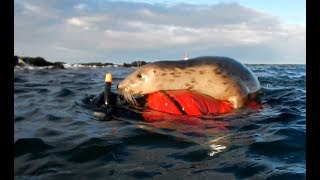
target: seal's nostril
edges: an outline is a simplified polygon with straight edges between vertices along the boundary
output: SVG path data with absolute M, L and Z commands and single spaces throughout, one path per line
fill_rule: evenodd
M 117 89 L 119 89 L 119 84 L 117 84 Z

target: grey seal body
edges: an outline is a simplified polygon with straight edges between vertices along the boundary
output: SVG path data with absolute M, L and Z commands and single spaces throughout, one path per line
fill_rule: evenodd
M 118 85 L 118 89 L 121 94 L 138 95 L 142 95 L 152 93 L 161 90 L 172 90 L 187 89 L 199 92 L 220 100 L 226 100 L 232 103 L 235 108 L 242 108 L 249 98 L 253 98 L 260 88 L 260 84 L 257 78 L 250 69 L 243 64 L 233 59 L 225 57 L 210 57 L 200 57 L 188 60 L 170 61 L 160 61 L 144 65 L 131 74 Z

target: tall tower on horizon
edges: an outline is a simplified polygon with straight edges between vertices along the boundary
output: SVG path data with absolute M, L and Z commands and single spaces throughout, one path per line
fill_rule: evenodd
M 185 53 L 184 56 L 184 60 L 188 60 L 189 58 L 188 53 Z

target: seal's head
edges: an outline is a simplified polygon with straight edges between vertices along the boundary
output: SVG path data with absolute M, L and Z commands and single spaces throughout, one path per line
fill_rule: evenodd
M 117 86 L 119 91 L 131 104 L 136 105 L 137 105 L 134 98 L 132 97 L 135 95 L 143 95 L 155 92 L 159 90 L 155 85 L 157 81 L 156 73 L 156 69 L 152 67 L 154 65 L 150 64 L 148 64 L 141 67 L 132 73 L 128 76 L 122 81 Z
M 156 77 L 156 70 L 149 65 L 144 65 L 128 76 L 125 79 L 119 83 L 118 88 L 121 94 L 125 95 L 126 94 L 137 95 L 141 95 L 148 94 L 154 92 L 158 90 L 154 85 L 155 85 Z

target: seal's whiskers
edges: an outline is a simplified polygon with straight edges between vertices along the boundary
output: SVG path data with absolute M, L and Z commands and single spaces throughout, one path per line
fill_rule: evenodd
M 129 94 L 123 94 L 123 95 L 127 102 L 131 104 L 131 105 L 138 106 L 139 106 L 139 104 L 135 98 L 134 99 L 133 95 Z

